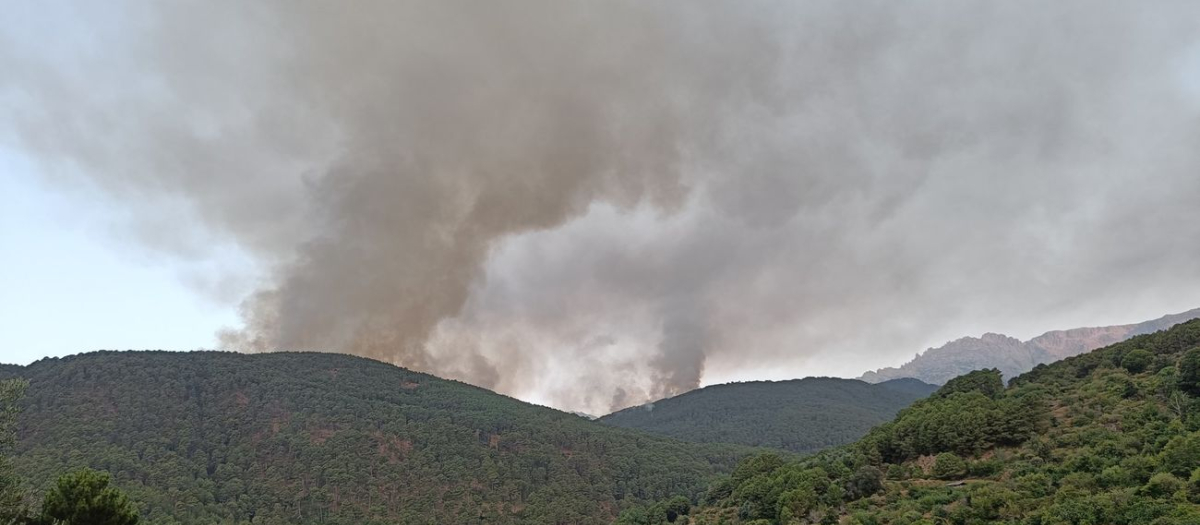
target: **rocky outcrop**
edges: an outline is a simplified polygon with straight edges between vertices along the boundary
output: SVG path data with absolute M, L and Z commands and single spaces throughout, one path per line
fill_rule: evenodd
M 914 378 L 932 384 L 943 384 L 951 378 L 978 369 L 997 368 L 1008 378 L 1024 373 L 1039 364 L 1052 362 L 1119 342 L 1135 336 L 1163 330 L 1185 321 L 1200 317 L 1200 308 L 1136 324 L 1051 331 L 1024 342 L 1001 334 L 987 333 L 980 337 L 965 337 L 916 355 L 913 360 L 899 367 L 884 368 L 862 374 L 861 380 L 874 383 L 900 378 Z

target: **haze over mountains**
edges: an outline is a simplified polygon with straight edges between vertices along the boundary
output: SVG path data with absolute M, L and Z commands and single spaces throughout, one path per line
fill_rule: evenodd
M 1090 327 L 1051 331 L 1024 342 L 1001 334 L 987 333 L 980 337 L 964 337 L 937 348 L 931 348 L 919 354 L 911 361 L 899 367 L 884 368 L 864 373 L 859 379 L 875 383 L 898 378 L 915 378 L 931 384 L 943 384 L 950 379 L 973 370 L 992 368 L 999 369 L 1007 379 L 1033 369 L 1036 365 L 1052 362 L 1083 353 L 1137 336 L 1163 330 L 1183 322 L 1200 317 L 1200 307 L 1189 311 L 1135 324 L 1101 327 Z

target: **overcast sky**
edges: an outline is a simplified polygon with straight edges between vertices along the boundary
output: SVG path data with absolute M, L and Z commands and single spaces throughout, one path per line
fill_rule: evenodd
M 100 348 L 315 350 L 355 353 L 466 381 L 539 403 L 598 413 L 721 381 L 847 375 L 904 362 L 920 349 L 991 330 L 1026 339 L 1051 329 L 1136 322 L 1200 306 L 1200 6 L 1190 2 L 774 2 L 363 2 L 348 6 L 300 2 L 38 2 L 16 2 L 0 23 L 0 359 L 16 363 Z

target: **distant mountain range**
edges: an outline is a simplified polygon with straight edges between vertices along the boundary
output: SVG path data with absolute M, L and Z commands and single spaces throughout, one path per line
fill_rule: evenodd
M 1002 334 L 988 333 L 980 337 L 965 337 L 936 348 L 930 348 L 902 366 L 886 368 L 864 373 L 859 379 L 867 382 L 876 383 L 899 378 L 914 378 L 932 384 L 943 384 L 950 379 L 974 370 L 996 368 L 1002 372 L 1005 378 L 1010 378 L 1033 369 L 1038 364 L 1048 363 L 1081 354 L 1137 336 L 1167 329 L 1192 319 L 1200 318 L 1200 308 L 1136 324 L 1051 331 L 1024 342 Z
M 853 442 L 876 425 L 890 420 L 901 409 L 933 392 L 937 387 L 914 379 L 904 378 L 873 385 L 857 380 L 821 377 L 772 382 L 762 381 L 715 385 L 644 405 L 630 408 L 599 418 L 600 422 L 615 426 L 642 430 L 692 442 L 716 442 L 769 447 L 804 453 Z

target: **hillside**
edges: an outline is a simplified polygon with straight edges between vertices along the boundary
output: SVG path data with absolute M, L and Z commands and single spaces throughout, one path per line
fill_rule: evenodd
M 731 476 L 715 483 L 698 503 L 680 497 L 627 511 L 618 522 L 631 525 L 683 524 L 768 525 L 786 524 L 905 525 L 961 524 L 1056 525 L 1120 524 L 1193 525 L 1200 523 L 1200 319 L 1048 365 L 1041 365 L 1004 386 L 997 370 L 981 370 L 956 378 L 927 399 L 918 402 L 852 445 L 796 461 L 768 453 L 743 461 Z
M 23 367 L 16 365 L 4 364 L 0 364 L 0 380 L 3 380 L 18 377 L 23 369 Z
M 701 490 L 710 477 L 732 466 L 743 449 L 713 445 L 699 446 L 590 422 L 576 416 L 528 404 L 478 388 L 362 358 L 334 354 L 292 353 L 248 355 L 230 353 L 100 352 L 60 359 L 45 359 L 23 368 L 8 367 L 31 381 L 19 421 L 17 469 L 35 488 L 43 488 L 58 474 L 84 465 L 108 471 L 137 503 L 148 523 L 501 524 L 606 523 L 633 501 Z
M 833 378 L 806 378 L 786 381 L 762 381 L 715 385 L 637 407 L 633 407 L 602 417 L 598 421 L 614 426 L 638 429 L 692 442 L 720 442 L 769 447 L 804 453 L 848 443 L 862 437 L 872 427 L 889 420 L 901 409 L 934 391 L 936 387 L 909 378 L 872 385 L 861 381 Z
M 859 379 L 873 383 L 904 377 L 916 378 L 928 383 L 941 385 L 952 378 L 973 370 L 998 368 L 1007 379 L 1033 369 L 1036 365 L 1053 362 L 1135 337 L 1163 330 L 1192 319 L 1200 318 L 1200 308 L 1190 311 L 1136 324 L 1051 331 L 1024 342 L 1001 334 L 988 333 L 980 337 L 964 337 L 937 348 L 931 348 L 918 355 L 911 361 L 897 368 L 886 368 L 864 373 Z

